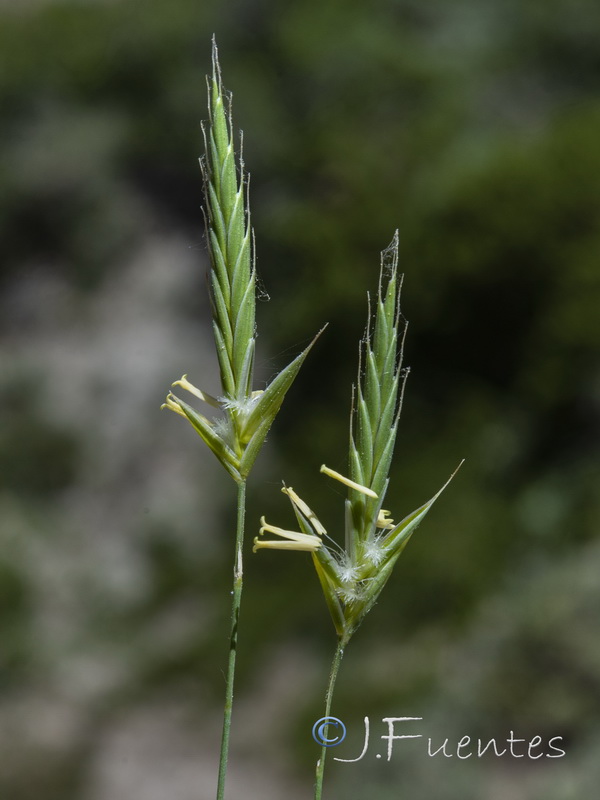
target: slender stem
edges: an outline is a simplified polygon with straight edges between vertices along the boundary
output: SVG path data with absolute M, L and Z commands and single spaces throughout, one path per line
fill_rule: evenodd
M 339 639 L 337 645 L 331 668 L 330 676 L 325 699 L 325 717 L 329 717 L 330 713 L 334 689 L 338 672 L 343 655 L 346 642 L 344 639 Z M 321 749 L 321 754 L 316 767 L 315 800 L 321 800 L 325 762 L 325 758 L 328 749 L 324 744 Z
M 246 480 L 238 483 L 237 510 L 237 517 L 232 605 L 231 628 L 224 714 L 224 720 L 221 744 L 217 793 L 216 800 L 224 800 L 225 782 L 227 766 L 232 712 L 239 615 L 243 583 L 243 564 L 242 560 L 246 497 Z

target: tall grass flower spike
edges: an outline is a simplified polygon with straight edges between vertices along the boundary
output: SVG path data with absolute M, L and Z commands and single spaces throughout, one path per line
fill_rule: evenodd
M 401 278 L 398 274 L 398 235 L 397 231 L 390 245 L 382 254 L 379 287 L 375 306 L 374 321 L 369 318 L 365 335 L 359 349 L 359 373 L 352 404 L 349 443 L 348 477 L 323 464 L 321 473 L 348 487 L 348 496 L 344 504 L 344 546 L 326 542 L 326 530 L 308 505 L 290 488 L 284 486 L 283 491 L 290 499 L 299 529 L 294 538 L 286 531 L 286 541 L 263 541 L 260 537 L 266 532 L 276 532 L 280 530 L 264 522 L 255 541 L 255 551 L 261 547 L 306 550 L 310 552 L 338 637 L 338 641 L 327 691 L 324 717 L 330 716 L 333 691 L 344 648 L 377 600 L 397 561 L 413 533 L 451 480 L 453 475 L 432 498 L 397 523 L 392 520 L 390 511 L 384 508 L 407 371 L 401 367 L 406 324 L 400 313 Z M 315 800 L 321 799 L 326 749 L 323 745 L 316 773 Z
M 253 378 L 256 334 L 255 319 L 256 276 L 254 242 L 248 207 L 248 180 L 245 174 L 241 150 L 237 161 L 234 147 L 230 97 L 223 88 L 216 44 L 213 38 L 212 75 L 207 77 L 209 118 L 203 128 L 205 155 L 200 161 L 204 184 L 206 230 L 211 263 L 210 282 L 213 328 L 221 381 L 221 395 L 216 397 L 197 387 L 184 375 L 172 384 L 201 401 L 216 417 L 210 418 L 170 391 L 163 406 L 186 419 L 212 451 L 238 487 L 237 517 L 231 627 L 224 718 L 217 793 L 217 800 L 223 800 L 231 723 L 239 614 L 243 583 L 243 545 L 247 478 L 285 396 L 315 340 L 272 380 L 264 390 L 253 389 Z

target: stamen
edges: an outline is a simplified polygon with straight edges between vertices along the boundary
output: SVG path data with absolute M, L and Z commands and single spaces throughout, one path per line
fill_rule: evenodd
M 371 489 L 355 482 L 335 471 L 323 464 L 320 469 L 320 472 L 325 474 L 354 489 L 368 496 L 376 499 L 379 496 Z
M 319 536 L 326 535 L 326 530 L 314 513 L 302 499 L 297 494 L 292 488 L 284 486 L 281 491 L 288 496 L 291 501 L 296 507 L 309 521 Z
M 187 380 L 187 374 L 184 374 L 180 379 L 172 383 L 172 386 L 181 386 L 181 387 L 197 397 L 204 402 L 216 408 L 220 408 L 221 407 L 217 399 L 199 389 Z
M 166 398 L 165 402 L 161 405 L 161 409 L 165 408 L 170 410 L 174 412 L 187 419 L 185 414 L 179 405 L 176 401 L 171 393 L 169 393 Z
M 295 531 L 290 531 L 268 524 L 263 516 L 261 519 L 261 527 L 258 534 L 262 535 L 266 532 L 275 534 L 289 541 L 281 542 L 276 541 L 262 542 L 258 539 L 258 543 L 262 546 L 269 546 L 273 548 L 286 549 L 293 549 L 314 551 L 321 546 L 321 540 L 316 536 Z
M 312 552 L 316 551 L 321 545 L 321 540 L 316 537 L 310 537 L 313 541 L 295 542 L 297 541 L 270 541 L 272 540 L 263 541 L 255 537 L 253 551 L 255 554 L 258 549 L 271 549 L 290 550 Z
M 391 517 L 389 516 L 391 512 L 387 510 L 381 509 L 378 516 L 376 523 L 377 528 L 385 529 L 390 530 L 394 528 L 395 524 Z

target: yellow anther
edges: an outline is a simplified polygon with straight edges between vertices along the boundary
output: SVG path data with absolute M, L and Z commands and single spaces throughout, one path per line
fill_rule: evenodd
M 256 537 L 255 536 L 253 550 L 254 554 L 258 549 L 268 549 L 289 550 L 311 552 L 316 551 L 321 545 L 321 541 L 315 537 L 311 537 L 314 541 L 299 542 L 287 541 L 278 541 L 272 540 L 263 541 Z
M 355 490 L 368 496 L 376 499 L 379 496 L 371 489 L 355 482 L 335 471 L 323 464 L 319 471 Z
M 316 536 L 295 531 L 290 531 L 268 524 L 263 516 L 261 519 L 261 527 L 259 532 L 262 536 L 265 532 L 276 534 L 286 541 L 270 540 L 265 541 L 255 537 L 253 551 L 263 548 L 306 551 L 316 551 L 321 545 L 321 540 Z
M 389 515 L 391 511 L 380 509 L 376 523 L 377 528 L 392 530 L 395 526 L 394 522 Z
M 169 393 L 166 398 L 165 402 L 161 405 L 160 409 L 166 408 L 174 412 L 187 419 L 187 418 L 184 412 L 176 401 L 173 395 Z
M 184 374 L 180 379 L 172 383 L 172 386 L 179 386 L 213 407 L 220 408 L 218 400 L 209 394 L 204 392 L 187 380 L 187 374 Z
M 287 495 L 293 504 L 298 510 L 312 525 L 318 535 L 322 536 L 326 534 L 326 530 L 314 513 L 302 499 L 297 494 L 291 487 L 284 486 L 281 491 Z

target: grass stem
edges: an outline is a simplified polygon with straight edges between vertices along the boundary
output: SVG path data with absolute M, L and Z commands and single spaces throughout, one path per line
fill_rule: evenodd
M 243 583 L 243 549 L 246 495 L 246 480 L 238 483 L 236 536 L 235 547 L 234 574 L 232 597 L 231 627 L 224 713 L 224 718 L 220 756 L 218 782 L 216 800 L 224 800 L 225 784 L 228 756 L 232 713 L 239 616 Z
M 339 638 L 331 668 L 330 676 L 325 699 L 325 711 L 324 716 L 329 717 L 330 715 L 333 693 L 346 642 L 343 638 Z M 316 767 L 316 776 L 314 800 L 321 800 L 326 755 L 328 747 L 323 745 L 321 749 L 321 754 Z

